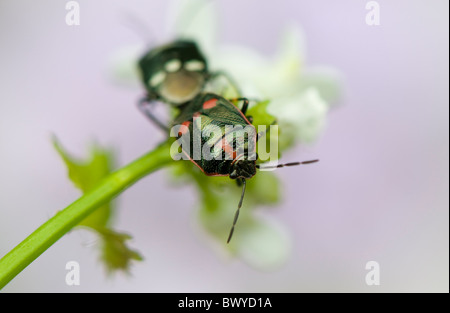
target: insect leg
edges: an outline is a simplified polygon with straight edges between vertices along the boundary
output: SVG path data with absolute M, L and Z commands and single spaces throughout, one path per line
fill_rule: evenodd
M 240 98 L 228 99 L 232 102 L 239 101 L 243 101 L 243 105 L 241 109 L 241 112 L 245 115 L 248 108 L 249 102 L 249 100 L 247 98 L 241 97 Z
M 151 111 L 151 107 L 154 105 L 155 101 L 146 97 L 143 98 L 138 101 L 138 107 L 142 113 L 146 116 L 162 130 L 166 133 L 170 132 L 169 131 L 169 128 L 154 115 Z

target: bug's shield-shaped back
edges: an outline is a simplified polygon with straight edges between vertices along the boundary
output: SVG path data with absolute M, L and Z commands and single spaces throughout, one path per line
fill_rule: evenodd
M 206 175 L 217 176 L 224 176 L 230 174 L 233 163 L 242 159 L 256 160 L 256 131 L 243 114 L 231 103 L 225 99 L 219 96 L 211 94 L 206 94 L 193 101 L 184 108 L 180 115 L 176 120 L 176 130 L 172 130 L 172 136 L 175 134 L 178 138 L 178 143 L 182 150 L 182 156 L 178 152 L 178 158 L 188 159 L 195 163 Z

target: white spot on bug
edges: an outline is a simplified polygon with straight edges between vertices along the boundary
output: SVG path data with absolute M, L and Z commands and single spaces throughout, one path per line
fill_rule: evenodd
M 156 73 L 149 79 L 149 83 L 151 87 L 155 87 L 164 81 L 166 77 L 166 73 L 164 71 L 160 71 Z
M 168 72 L 174 72 L 178 71 L 181 67 L 181 61 L 178 59 L 174 59 L 169 61 L 165 64 L 165 70 Z
M 204 62 L 197 60 L 190 60 L 185 63 L 184 68 L 188 71 L 202 71 L 205 67 L 205 66 Z

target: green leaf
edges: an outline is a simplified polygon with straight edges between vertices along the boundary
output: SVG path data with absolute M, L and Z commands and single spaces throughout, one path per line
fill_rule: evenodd
M 97 227 L 96 231 L 100 233 L 103 239 L 102 259 L 106 266 L 108 273 L 112 273 L 119 269 L 128 272 L 130 265 L 130 261 L 134 260 L 137 261 L 142 261 L 143 257 L 136 251 L 132 250 L 127 246 L 126 241 L 132 239 L 130 235 L 123 233 L 116 232 L 112 230 L 107 228 L 102 229 Z
M 261 101 L 257 103 L 253 106 L 248 109 L 246 115 L 248 116 L 252 116 L 253 120 L 253 125 L 257 126 L 262 125 L 270 126 L 268 125 L 270 125 L 276 120 L 275 117 L 267 112 L 267 108 L 270 102 L 269 100 L 264 100 L 266 101 Z
M 257 141 L 257 150 L 259 157 L 258 162 L 261 163 L 278 160 L 281 156 L 281 151 L 279 143 L 279 136 L 282 132 L 274 130 L 278 129 L 270 126 L 276 126 L 277 122 L 276 118 L 267 111 L 268 106 L 271 101 L 267 100 L 265 101 L 261 101 L 257 103 L 248 110 L 246 115 L 253 117 L 253 124 L 256 128 L 258 132 L 265 134 Z
M 122 270 L 127 271 L 132 260 L 143 260 L 139 253 L 128 248 L 125 241 L 131 239 L 129 235 L 117 232 L 110 227 L 111 222 L 111 218 L 114 212 L 114 204 L 111 202 L 107 202 L 100 207 L 78 224 L 78 226 L 84 226 L 96 232 L 102 239 L 102 259 L 109 273 L 118 270 Z M 55 148 L 65 163 L 68 170 L 69 179 L 73 182 L 75 186 L 85 194 L 94 188 L 106 177 L 112 172 L 113 156 L 111 151 L 102 148 L 96 144 L 91 146 L 89 159 L 85 160 L 78 160 L 68 154 L 62 147 L 55 137 L 53 143 Z
M 74 185 L 84 193 L 88 192 L 93 188 L 105 177 L 111 172 L 112 162 L 112 153 L 109 151 L 101 149 L 98 145 L 92 145 L 90 153 L 90 158 L 86 161 L 77 160 L 68 154 L 62 147 L 55 137 L 53 143 L 55 148 L 65 163 L 68 170 L 69 179 L 74 183 Z M 79 224 L 93 228 L 100 227 L 106 227 L 111 215 L 111 203 L 106 203 Z
M 281 195 L 280 188 L 280 182 L 277 176 L 273 173 L 268 171 L 259 172 L 250 180 L 248 184 L 246 193 L 249 195 L 250 201 L 254 202 L 257 205 L 272 205 L 276 204 L 280 201 Z
M 71 230 L 83 220 L 102 205 L 110 201 L 122 192 L 144 177 L 164 167 L 174 163 L 170 155 L 170 148 L 173 141 L 170 139 L 158 145 L 154 150 L 147 153 L 130 163 L 115 171 L 106 177 L 95 187 L 90 191 L 86 193 L 63 209 L 59 211 L 36 229 L 28 236 L 0 259 L 0 289 L 4 287 L 8 283 L 64 235 Z M 131 256 L 136 259 L 136 255 Z

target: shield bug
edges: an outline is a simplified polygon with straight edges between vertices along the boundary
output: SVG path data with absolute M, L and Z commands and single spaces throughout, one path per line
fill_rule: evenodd
M 209 72 L 206 59 L 196 43 L 190 40 L 176 40 L 171 43 L 153 48 L 140 59 L 139 66 L 142 81 L 146 89 L 147 93 L 146 97 L 140 100 L 139 105 L 140 109 L 146 115 L 162 129 L 167 130 L 167 126 L 154 116 L 149 106 L 157 100 L 175 107 L 181 107 L 190 101 L 201 92 L 205 90 L 206 85 L 211 82 L 220 77 L 225 77 L 229 85 L 237 91 L 237 87 L 228 75 L 222 72 Z
M 201 93 L 183 107 L 178 117 L 174 120 L 171 135 L 176 137 L 183 154 L 205 174 L 209 176 L 227 176 L 235 180 L 242 185 L 242 192 L 227 241 L 228 244 L 232 237 L 245 194 L 246 180 L 252 178 L 256 173 L 257 169 L 277 168 L 317 162 L 319 160 L 281 164 L 274 166 L 261 166 L 257 163 L 256 142 L 262 134 L 258 134 L 254 126 L 245 115 L 248 107 L 249 101 L 245 98 L 232 99 L 244 102 L 241 111 L 230 101 L 218 95 L 210 93 Z

